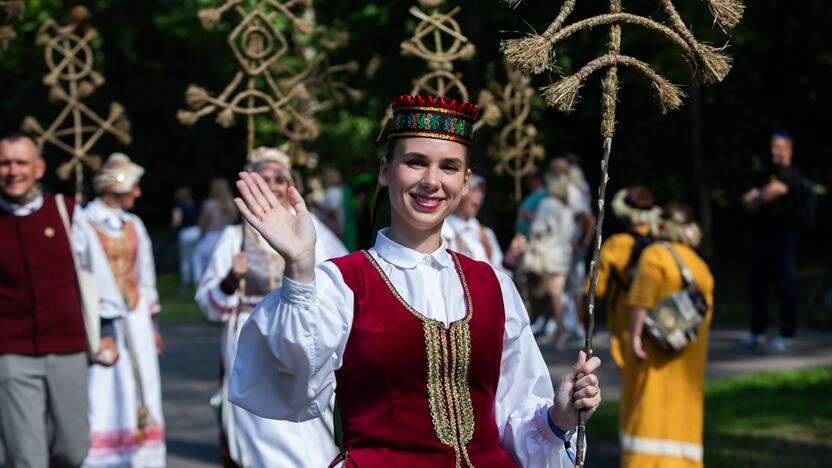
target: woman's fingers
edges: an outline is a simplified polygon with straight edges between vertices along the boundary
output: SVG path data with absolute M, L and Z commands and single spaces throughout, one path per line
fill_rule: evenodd
M 283 209 L 276 197 L 265 181 L 260 174 L 256 173 L 251 173 L 250 175 L 252 179 L 255 183 L 266 204 L 266 209 L 273 209 L 278 208 Z
M 599 394 L 589 398 L 583 398 L 576 401 L 574 405 L 577 410 L 583 410 L 587 409 L 593 411 L 600 405 L 601 401 L 600 391 Z
M 598 386 L 599 380 L 597 376 L 592 374 L 581 377 L 576 383 L 575 386 L 575 391 L 580 390 L 587 387 L 593 387 Z
M 240 172 L 240 180 L 237 185 L 245 199 L 251 211 L 256 214 L 262 216 L 272 208 L 258 183 L 258 179 L 265 183 L 259 175 L 255 173 Z M 242 187 L 240 182 L 243 182 Z
M 264 214 L 272 209 L 272 207 L 267 198 L 266 193 L 270 193 L 267 185 L 260 175 L 252 172 L 253 173 L 245 173 L 245 179 L 249 190 L 257 204 Z
M 585 399 L 588 398 L 592 398 L 600 394 L 600 387 L 593 385 L 583 387 L 579 390 L 575 391 L 573 398 L 575 400 Z
M 601 360 L 597 357 L 591 357 L 580 369 L 581 373 L 585 375 L 591 374 L 595 372 L 601 365 Z
M 288 192 L 288 200 L 290 204 L 295 210 L 298 215 L 300 215 L 308 211 L 305 202 L 303 198 L 295 187 L 289 187 Z
M 258 201 L 252 189 L 254 188 L 249 183 L 248 176 L 241 173 L 240 178 L 236 183 L 236 185 L 240 193 L 242 201 L 244 202 L 248 212 L 255 217 L 259 221 L 265 213 L 265 211 Z M 255 222 L 250 224 L 255 225 Z M 250 222 L 252 220 L 246 219 Z
M 245 220 L 257 229 L 259 228 L 260 224 L 260 218 L 251 212 L 246 204 L 243 199 L 238 197 L 233 200 L 235 204 Z

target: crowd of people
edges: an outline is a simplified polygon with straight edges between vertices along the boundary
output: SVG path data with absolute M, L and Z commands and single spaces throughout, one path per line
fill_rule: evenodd
M 584 341 L 583 311 L 590 290 L 587 271 L 596 224 L 590 188 L 574 155 L 553 159 L 541 174 L 528 174 L 512 235 L 504 252 L 494 230 L 477 219 L 488 195 L 486 179 L 470 170 L 471 127 L 480 114 L 476 106 L 447 99 L 401 96 L 393 102 L 394 117 L 379 140 L 387 149 L 378 169 L 376 215 L 389 212 L 369 249 L 355 251 L 357 223 L 341 177 L 330 171 L 318 196 L 304 196 L 287 154 L 264 146 L 251 152 L 237 182 L 238 199 L 224 179 L 212 180 L 209 198 L 199 207 L 188 188 L 177 190 L 171 224 L 177 229 L 182 283 L 209 321 L 222 323 L 218 388 L 211 402 L 217 413 L 221 461 L 225 467 L 386 466 L 572 466 L 576 458 L 578 409 L 592 414 L 600 403 L 599 360 L 579 353 L 573 368 L 554 386 L 539 347 L 550 345 L 561 352 Z M 144 169 L 119 152 L 110 156 L 91 181 L 97 197 L 82 206 L 69 197 L 45 194 L 40 184 L 47 165 L 29 136 L 14 131 L 0 138 L 0 233 L 13 246 L 0 260 L 0 427 L 7 467 L 162 467 L 166 454 L 159 363 L 165 345 L 156 318 L 160 308 L 151 240 L 141 219 L 133 213 Z M 709 329 L 713 313 L 713 275 L 696 250 L 702 236 L 689 207 L 675 200 L 658 205 L 648 187 L 634 186 L 616 192 L 609 205 L 623 229 L 606 238 L 600 251 L 596 292 L 609 330 L 611 355 L 623 381 L 618 415 L 623 466 L 702 466 L 703 389 Z M 779 220 L 759 234 L 751 277 L 753 321 L 745 346 L 762 347 L 766 330 L 765 287 L 773 276 L 783 316 L 780 333 L 768 346 L 786 350 L 795 332 L 794 253 L 800 219 L 794 216 L 795 199 L 805 181 L 791 163 L 792 140 L 786 134 L 775 134 L 771 142 L 776 171 L 766 184 L 745 194 L 744 203 L 754 214 Z

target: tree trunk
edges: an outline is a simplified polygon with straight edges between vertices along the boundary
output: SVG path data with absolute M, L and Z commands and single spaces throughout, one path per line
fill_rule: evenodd
M 691 126 L 691 160 L 693 184 L 695 195 L 697 220 L 703 232 L 703 242 L 701 246 L 701 252 L 706 259 L 711 259 L 713 255 L 712 216 L 710 201 L 705 173 L 702 127 L 702 115 L 701 94 L 699 85 L 695 80 L 691 80 L 690 95 L 692 125 Z

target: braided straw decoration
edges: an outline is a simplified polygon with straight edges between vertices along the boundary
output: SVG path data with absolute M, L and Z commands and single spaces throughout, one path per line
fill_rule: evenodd
M 607 71 L 601 82 L 601 102 L 602 106 L 601 127 L 603 154 L 597 206 L 598 211 L 593 256 L 590 266 L 590 286 L 587 303 L 587 330 L 584 350 L 589 358 L 593 354 L 592 344 L 595 322 L 595 294 L 598 278 L 598 263 L 602 239 L 606 192 L 609 179 L 609 163 L 615 129 L 619 85 L 618 68 L 625 67 L 635 70 L 650 81 L 655 100 L 663 114 L 682 105 L 685 94 L 680 88 L 656 72 L 646 63 L 633 57 L 621 54 L 621 25 L 637 26 L 659 33 L 681 52 L 695 78 L 702 83 L 711 84 L 722 81 L 731 70 L 732 60 L 722 52 L 725 48 L 718 48 L 698 41 L 682 20 L 671 0 L 657 0 L 667 19 L 667 23 L 661 23 L 644 16 L 623 13 L 621 0 L 609 0 L 609 12 L 566 25 L 566 21 L 575 8 L 576 0 L 565 0 L 556 17 L 542 34 L 530 34 L 520 38 L 504 40 L 500 46 L 509 63 L 524 73 L 537 74 L 556 69 L 553 46 L 578 32 L 601 26 L 609 27 L 607 53 L 584 64 L 576 73 L 561 77 L 555 82 L 541 89 L 547 104 L 564 112 L 572 112 L 579 100 L 579 91 L 590 75 L 603 69 Z M 706 0 L 716 23 L 726 31 L 737 25 L 745 8 L 740 0 Z M 584 439 L 586 414 L 581 410 L 579 418 L 576 466 L 582 468 L 584 461 Z M 518 0 L 502 0 L 511 6 L 517 6 Z
M 254 148 L 257 116 L 268 115 L 274 120 L 276 129 L 286 140 L 296 164 L 306 165 L 310 159 L 302 150 L 301 143 L 319 136 L 314 114 L 350 99 L 357 99 L 361 94 L 338 79 L 337 74 L 358 72 L 357 64 L 332 65 L 329 59 L 330 52 L 345 45 L 349 37 L 343 33 L 331 37 L 325 26 L 315 25 L 311 0 L 255 0 L 247 3 L 240 0 L 225 0 L 220 7 L 200 9 L 198 16 L 203 26 L 209 30 L 214 29 L 227 13 L 236 12 L 241 19 L 229 34 L 228 40 L 232 54 L 241 68 L 220 94 L 215 96 L 199 86 L 192 85 L 186 90 L 185 101 L 190 110 L 180 110 L 176 116 L 184 125 L 194 125 L 200 118 L 216 112 L 215 122 L 225 129 L 234 126 L 239 115 L 246 119 L 248 154 Z M 291 53 L 305 61 L 303 68 L 297 71 L 284 66 L 281 61 Z M 298 45 L 297 39 L 311 35 L 321 44 L 319 49 L 306 45 Z M 276 25 L 287 23 L 291 28 L 293 41 Z
M 83 28 L 89 18 L 89 11 L 83 7 L 75 7 L 70 13 L 70 24 L 60 25 L 52 19 L 46 19 L 37 32 L 37 44 L 45 46 L 45 60 L 49 70 L 43 80 L 50 88 L 48 95 L 50 101 L 63 103 L 64 107 L 52 123 L 45 128 L 32 116 L 25 117 L 22 126 L 24 130 L 35 135 L 36 144 L 40 150 L 48 143 L 69 155 L 70 159 L 59 165 L 56 172 L 61 179 L 68 180 L 74 172 L 75 179 L 76 201 L 80 202 L 83 188 L 84 166 L 95 172 L 101 165 L 101 156 L 89 154 L 98 141 L 107 134 L 114 136 L 122 145 L 131 144 L 130 125 L 122 105 L 117 102 L 111 103 L 107 117 L 102 117 L 82 101 L 104 83 L 104 76 L 94 70 L 93 40 L 99 35 L 94 28 Z
M 498 117 L 504 117 L 507 122 L 497 136 L 495 144 L 489 149 L 490 154 L 496 159 L 495 172 L 508 175 L 514 179 L 515 191 L 515 199 L 519 201 L 522 195 L 522 178 L 537 169 L 537 162 L 545 157 L 545 148 L 536 142 L 537 128 L 528 121 L 535 92 L 530 83 L 530 79 L 506 65 L 508 81 L 504 86 L 494 82 L 490 83 L 489 90 L 483 90 L 478 101 L 490 107 L 496 106 L 499 110 Z
M 413 35 L 400 44 L 402 56 L 414 56 L 426 61 L 428 71 L 414 80 L 410 95 L 425 94 L 440 97 L 452 97 L 470 103 L 469 91 L 463 82 L 463 76 L 454 70 L 455 61 L 472 59 L 476 51 L 475 45 L 464 35 L 460 26 L 454 17 L 462 10 L 457 6 L 445 12 L 439 10 L 445 0 L 419 0 L 420 7 L 427 9 L 429 13 L 413 5 L 409 10 L 409 14 L 418 20 Z M 475 132 L 484 125 L 494 125 L 499 118 L 499 108 L 489 103 L 479 103 L 483 110 L 482 117 L 474 125 Z M 388 108 L 382 127 L 392 118 L 392 110 Z

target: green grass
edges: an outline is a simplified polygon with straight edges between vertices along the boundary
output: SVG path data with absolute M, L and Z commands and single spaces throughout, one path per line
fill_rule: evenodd
M 177 273 L 161 273 L 157 279 L 157 288 L 159 293 L 162 310 L 159 316 L 159 320 L 202 320 L 203 316 L 196 304 L 194 300 L 194 291 L 190 289 L 183 291 L 179 291 L 179 278 Z
M 709 467 L 799 467 L 803 468 L 832 466 L 832 368 L 767 373 L 715 381 L 706 385 L 704 442 L 705 446 L 705 465 Z M 609 402 L 600 408 L 591 422 L 591 431 L 594 438 L 612 441 L 617 440 L 617 402 Z

